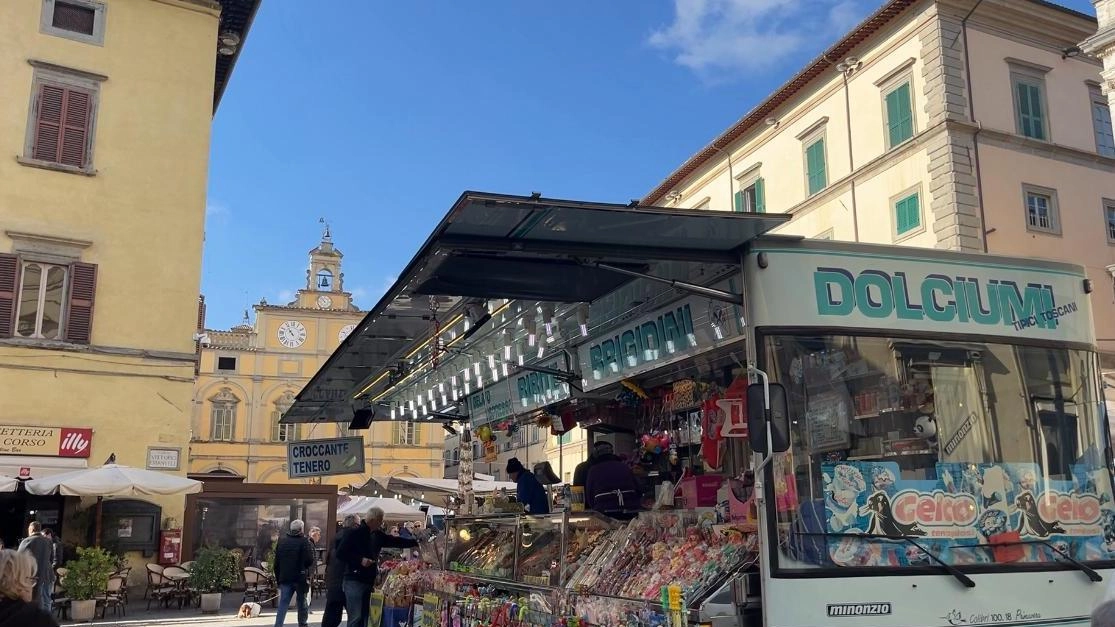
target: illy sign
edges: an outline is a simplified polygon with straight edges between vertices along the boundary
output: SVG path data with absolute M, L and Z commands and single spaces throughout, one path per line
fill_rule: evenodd
M 90 458 L 93 430 L 88 428 L 56 427 L 38 427 L 14 425 L 0 425 L 0 455 L 23 455 L 77 458 Z

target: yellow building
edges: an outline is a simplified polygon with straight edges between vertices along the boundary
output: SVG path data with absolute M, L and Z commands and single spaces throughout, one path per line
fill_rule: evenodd
M 287 443 L 293 441 L 364 435 L 366 466 L 362 474 L 325 477 L 322 481 L 343 487 L 362 485 L 374 476 L 441 477 L 443 431 L 435 425 L 411 425 L 376 423 L 369 430 L 349 431 L 346 425 L 279 425 L 278 419 L 293 403 L 297 393 L 364 316 L 353 303 L 351 294 L 343 290 L 342 257 L 327 228 L 319 246 L 310 251 L 305 285 L 287 305 L 271 305 L 264 302 L 254 306 L 255 324 L 244 323 L 227 331 L 204 330 L 199 371 L 193 402 L 192 439 L 189 458 L 190 473 L 197 478 L 237 476 L 254 483 L 306 483 L 312 481 L 288 479 Z
M 0 2 L 0 154 L 0 335 L 0 473 L 36 478 L 77 467 L 99 466 L 114 454 L 119 464 L 185 474 L 195 359 L 196 304 L 200 278 L 211 120 L 260 0 L 17 0 Z M 48 525 L 65 527 L 64 540 L 84 543 L 76 498 L 0 496 L 0 536 L 8 544 L 24 533 L 30 512 Z M 128 538 L 134 546 L 157 541 L 158 525 L 181 524 L 184 498 L 149 498 L 148 513 L 129 521 L 127 534 L 106 530 L 105 541 Z

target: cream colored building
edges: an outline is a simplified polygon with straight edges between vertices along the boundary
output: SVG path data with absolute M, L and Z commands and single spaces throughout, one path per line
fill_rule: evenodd
M 114 454 L 117 463 L 185 475 L 193 387 L 197 296 L 199 288 L 212 118 L 260 0 L 9 0 L 0 3 L 0 251 L 0 473 L 34 478 L 76 468 L 100 466 Z M 92 519 L 79 517 L 77 498 L 30 497 L 18 493 L 0 496 L 0 535 L 7 544 L 23 533 L 31 516 L 63 530 L 63 540 L 85 544 Z M 139 499 L 162 509 L 119 535 L 106 517 L 105 544 L 142 544 L 154 552 L 159 524 L 181 526 L 184 497 Z
M 369 430 L 350 431 L 347 424 L 280 425 L 277 420 L 293 404 L 295 396 L 365 315 L 352 302 L 352 293 L 345 291 L 341 252 L 335 246 L 327 228 L 319 245 L 310 252 L 305 284 L 293 301 L 284 305 L 256 304 L 254 325 L 247 320 L 230 330 L 204 330 L 198 376 L 193 398 L 189 466 L 191 475 L 239 476 L 248 482 L 269 483 L 317 482 L 309 479 L 292 480 L 287 477 L 287 442 L 364 435 L 366 470 L 360 474 L 326 477 L 320 481 L 345 487 L 362 485 L 374 476 L 440 477 L 442 473 L 442 428 L 432 425 L 374 423 Z
M 1100 89 L 1102 64 L 1075 47 L 1098 30 L 1095 18 L 1039 0 L 891 0 L 680 167 L 642 200 L 645 204 L 726 210 L 785 212 L 794 217 L 780 232 L 812 237 L 1058 259 L 1086 265 L 1094 288 L 1092 299 L 1101 351 L 1115 354 L 1115 150 L 1110 111 Z
M 549 462 L 554 473 L 567 483 L 572 481 L 573 472 L 577 464 L 584 460 L 586 455 L 586 431 L 578 427 L 560 437 L 551 435 L 549 429 L 541 429 L 535 425 L 525 425 L 509 436 L 503 433 L 497 435 L 495 460 L 486 460 L 479 442 L 473 441 L 474 472 L 492 475 L 496 480 L 507 481 L 506 464 L 511 457 L 518 458 L 526 468 L 533 468 L 535 464 L 545 461 Z M 456 478 L 459 465 L 460 435 L 446 437 L 443 454 L 446 478 Z

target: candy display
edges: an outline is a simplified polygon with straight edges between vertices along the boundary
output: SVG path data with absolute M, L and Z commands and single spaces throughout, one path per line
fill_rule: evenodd
M 384 596 L 384 606 L 389 607 L 407 607 L 413 603 L 414 598 L 430 587 L 430 583 L 427 578 L 420 562 L 414 561 L 402 561 L 391 565 L 390 574 L 385 578 L 382 588 Z
M 450 569 L 464 572 L 468 572 L 485 576 L 504 578 L 511 578 L 514 571 L 515 546 L 517 531 L 515 527 L 499 526 L 476 526 L 469 529 L 462 530 L 463 542 L 454 547 L 450 553 Z

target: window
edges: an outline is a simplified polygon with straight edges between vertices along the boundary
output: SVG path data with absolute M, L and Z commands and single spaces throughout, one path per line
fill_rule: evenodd
M 530 426 L 531 434 L 530 440 L 531 444 L 536 444 L 540 442 L 542 438 L 542 429 L 536 424 Z
M 92 316 L 96 286 L 97 265 L 77 262 L 67 264 L 46 262 L 10 254 L 0 254 L 0 338 L 12 337 L 45 340 L 55 340 L 86 344 L 91 340 Z
M 1102 156 L 1115 157 L 1115 135 L 1112 123 L 1110 106 L 1106 99 L 1099 92 L 1092 92 L 1091 106 L 1097 151 Z
M 85 43 L 103 46 L 105 22 L 105 3 L 97 0 L 43 0 L 40 30 L 46 34 L 66 38 Z
M 1059 234 L 1060 228 L 1056 194 L 1055 190 L 1030 186 L 1023 186 L 1027 225 L 1029 230 Z
M 411 422 L 396 421 L 392 423 L 392 443 L 396 445 L 413 446 L 419 443 L 418 439 L 417 426 Z
M 1098 388 L 1094 356 L 1086 350 L 977 341 L 909 340 L 893 337 L 779 335 L 763 340 L 764 368 L 785 387 L 793 422 L 790 451 L 773 456 L 774 496 L 767 503 L 778 536 L 777 567 L 783 569 L 862 568 L 893 576 L 895 568 L 940 567 L 926 551 L 951 566 L 985 565 L 1008 570 L 1023 566 L 1063 569 L 1065 561 L 1050 546 L 1064 541 L 1073 559 L 1089 562 L 1111 559 L 1103 544 L 1103 525 L 1064 512 L 1085 503 L 1099 513 L 1112 496 L 1103 456 L 1106 439 L 1102 394 Z M 992 544 L 1002 531 L 1016 531 L 1027 544 L 1016 558 L 1000 560 Z M 913 537 L 914 541 L 879 540 L 875 534 Z M 960 517 L 940 512 L 965 512 Z
M 237 357 L 226 357 L 222 356 L 217 358 L 217 371 L 236 371 L 237 367 Z
M 1019 134 L 1029 138 L 1044 141 L 1049 141 L 1048 124 L 1045 97 L 1045 86 L 1044 75 L 1041 71 L 1017 68 L 1012 71 L 1011 78 L 1016 118 L 1016 129 Z
M 23 156 L 20 160 L 21 164 L 92 175 L 92 154 L 99 86 L 105 77 L 81 71 L 62 68 L 45 62 L 31 61 L 36 68 L 33 84 L 31 112 Z
M 764 180 L 761 178 L 756 178 L 734 194 L 734 212 L 757 213 L 765 213 L 765 199 Z
M 566 431 L 560 435 L 555 438 L 558 446 L 562 446 L 570 444 L 572 440 L 572 431 Z
M 884 93 L 884 108 L 887 137 L 887 148 L 892 149 L 914 136 L 914 119 L 911 95 L 911 83 L 907 81 Z
M 1108 243 L 1115 243 L 1115 200 L 1104 200 L 1104 208 L 1105 230 Z
M 218 441 L 232 441 L 234 437 L 236 411 L 239 400 L 229 387 L 224 387 L 214 396 L 209 399 L 211 404 L 211 440 Z
M 822 136 L 807 144 L 805 151 L 806 171 L 808 195 L 812 196 L 827 187 L 827 168 L 824 137 Z
M 894 212 L 895 235 L 896 239 L 911 235 L 920 230 L 922 224 L 920 206 L 920 194 L 916 192 L 902 194 L 897 200 L 892 201 Z
M 281 417 L 290 409 L 294 402 L 294 395 L 289 391 L 285 391 L 274 403 L 275 409 L 272 413 L 272 441 L 277 442 L 291 442 L 299 440 L 299 434 L 298 425 L 294 424 L 280 424 Z

